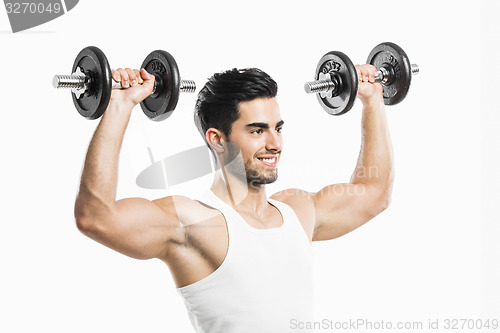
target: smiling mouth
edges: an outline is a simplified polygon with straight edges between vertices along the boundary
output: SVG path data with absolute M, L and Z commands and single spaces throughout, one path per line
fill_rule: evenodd
M 272 167 L 276 167 L 278 159 L 279 154 L 272 157 L 258 157 L 258 158 L 261 162 L 262 163 L 267 166 Z

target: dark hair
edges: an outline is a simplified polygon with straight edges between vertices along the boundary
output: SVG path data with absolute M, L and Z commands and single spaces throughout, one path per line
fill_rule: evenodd
M 215 128 L 219 130 L 227 137 L 230 135 L 233 122 L 239 119 L 240 116 L 238 107 L 240 102 L 250 101 L 259 98 L 272 98 L 277 96 L 277 84 L 268 74 L 256 68 L 240 69 L 235 68 L 221 73 L 217 73 L 212 76 L 198 94 L 198 98 L 196 103 L 194 119 L 195 123 L 203 138 L 206 142 L 205 132 L 210 128 Z

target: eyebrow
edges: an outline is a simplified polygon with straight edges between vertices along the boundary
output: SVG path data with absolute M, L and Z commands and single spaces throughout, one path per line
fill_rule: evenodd
M 247 124 L 246 127 L 249 128 L 257 127 L 258 128 L 268 129 L 269 128 L 269 124 L 268 123 L 256 122 L 255 123 Z M 284 125 L 284 121 L 282 120 L 278 122 L 275 127 L 277 128 Z

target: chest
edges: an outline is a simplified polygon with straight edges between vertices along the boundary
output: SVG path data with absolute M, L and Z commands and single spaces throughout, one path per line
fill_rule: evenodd
M 264 213 L 259 215 L 254 212 L 251 212 L 243 210 L 238 210 L 236 211 L 242 219 L 244 223 L 253 228 L 258 229 L 267 229 L 278 228 L 283 225 L 283 217 L 279 211 L 275 207 L 271 206 Z

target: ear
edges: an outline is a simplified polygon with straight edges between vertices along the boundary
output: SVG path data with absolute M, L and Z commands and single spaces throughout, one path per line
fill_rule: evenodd
M 217 153 L 223 153 L 224 151 L 224 146 L 225 138 L 223 133 L 217 129 L 213 128 L 209 128 L 206 132 L 206 139 L 211 148 Z

